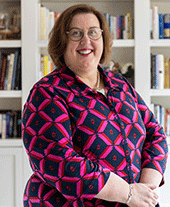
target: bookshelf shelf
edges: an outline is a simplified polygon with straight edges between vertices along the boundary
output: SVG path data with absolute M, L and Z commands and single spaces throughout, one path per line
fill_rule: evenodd
M 151 89 L 150 91 L 151 101 L 152 103 L 160 105 L 168 109 L 170 108 L 170 89 L 165 89 L 161 90 L 155 89 Z
M 0 90 L 0 98 L 21 98 L 22 96 L 22 91 L 18 90 L 19 91 L 13 90 L 8 91 L 6 90 Z
M 0 139 L 0 148 L 3 147 L 22 147 L 23 146 L 22 139 L 17 138 L 19 139 L 14 139 L 10 138 L 12 139 L 8 138 L 10 139 Z
M 134 47 L 135 45 L 135 40 L 113 40 L 113 45 L 111 46 L 116 47 Z
M 0 48 L 17 48 L 22 46 L 22 41 L 20 40 L 0 40 Z
M 74 0 L 75 4 L 77 2 L 125 2 L 125 0 L 92 0 L 94 1 L 89 0 L 83 1 L 85 0 Z M 58 1 L 54 0 L 41 0 L 42 3 L 47 3 L 47 2 L 52 3 L 56 2 L 54 3 L 59 2 L 69 2 L 66 0 L 56 0 Z M 126 2 L 132 2 L 135 0 L 126 0 Z
M 170 47 L 170 40 L 162 39 L 158 39 L 160 40 L 150 40 L 150 46 L 153 47 Z

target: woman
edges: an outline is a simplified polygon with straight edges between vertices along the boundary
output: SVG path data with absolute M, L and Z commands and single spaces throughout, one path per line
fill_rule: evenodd
M 155 190 L 159 185 L 163 184 L 163 180 L 168 150 L 164 132 L 143 100 L 131 85 L 121 76 L 103 70 L 100 65 L 109 59 L 111 52 L 111 37 L 106 23 L 101 13 L 91 6 L 83 5 L 76 5 L 67 9 L 61 14 L 50 35 L 49 48 L 49 53 L 58 69 L 40 80 L 33 87 L 23 110 L 22 132 L 24 144 L 33 170 L 33 174 L 27 184 L 24 195 L 24 206 L 32 206 L 36 207 L 43 206 L 72 206 L 76 207 L 81 206 L 87 207 L 94 206 L 106 207 L 121 206 L 139 207 L 156 206 L 158 197 Z

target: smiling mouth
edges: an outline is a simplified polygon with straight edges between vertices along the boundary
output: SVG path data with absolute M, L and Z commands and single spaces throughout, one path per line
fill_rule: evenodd
M 92 50 L 78 50 L 78 53 L 82 55 L 88 55 L 92 53 L 94 51 Z

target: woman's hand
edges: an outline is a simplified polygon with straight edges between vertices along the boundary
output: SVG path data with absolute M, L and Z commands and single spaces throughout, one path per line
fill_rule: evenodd
M 151 184 L 135 183 L 136 184 L 131 184 L 133 188 L 132 193 L 132 197 L 128 205 L 130 207 L 154 207 L 158 204 L 157 203 L 158 196 L 154 190 L 156 189 L 156 186 Z

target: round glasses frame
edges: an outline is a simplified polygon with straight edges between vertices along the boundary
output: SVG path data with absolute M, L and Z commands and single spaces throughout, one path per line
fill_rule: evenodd
M 68 34 L 68 37 L 73 41 L 80 41 L 84 36 L 84 31 L 82 29 L 78 28 L 73 28 L 68 31 L 66 31 L 66 34 Z M 90 39 L 95 41 L 99 39 L 102 35 L 103 30 L 97 27 L 94 27 L 94 28 L 90 28 L 87 33 L 87 34 Z M 96 38 L 90 35 L 89 36 L 89 32 L 94 30 L 95 28 L 97 32 L 99 32 L 98 35 L 99 33 L 99 37 Z M 71 31 L 73 31 L 74 30 L 80 32 L 81 35 L 79 36 L 74 37 L 70 35 Z

